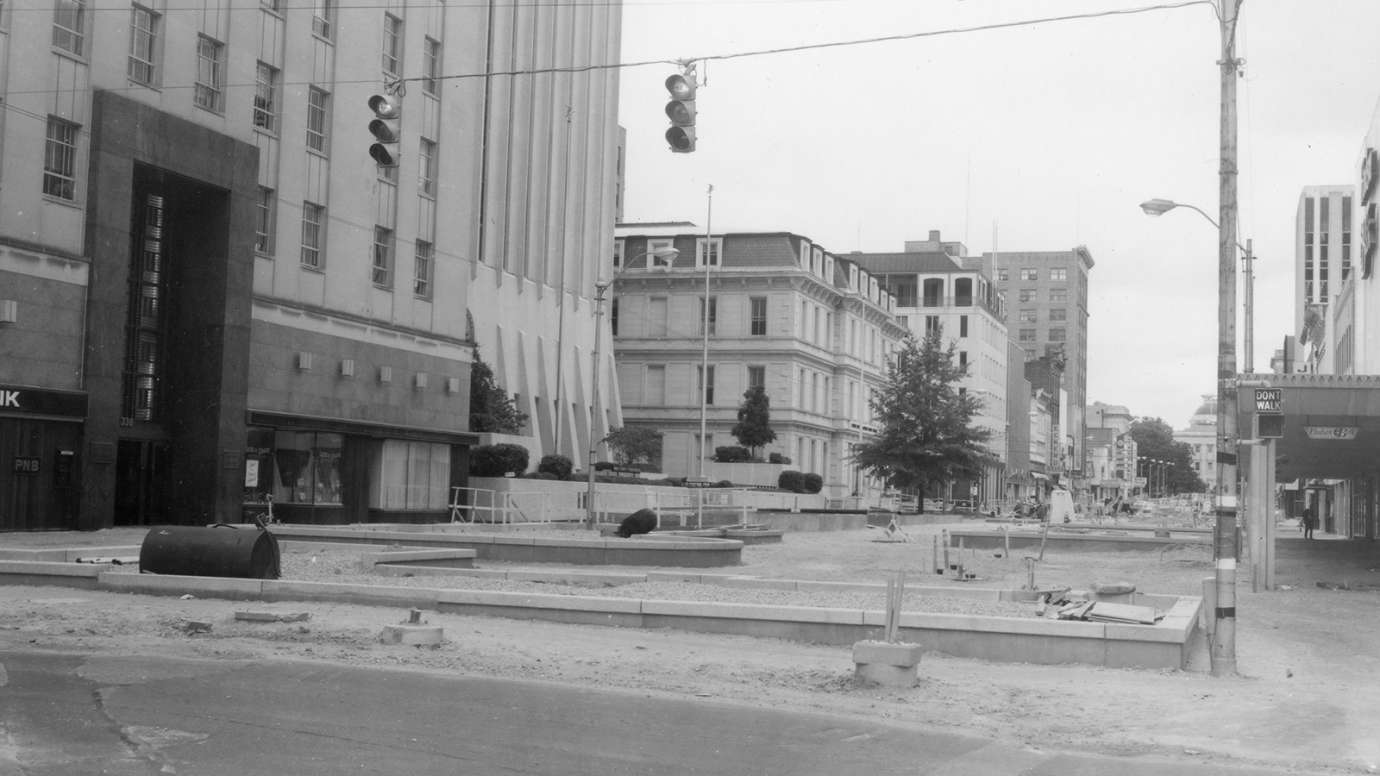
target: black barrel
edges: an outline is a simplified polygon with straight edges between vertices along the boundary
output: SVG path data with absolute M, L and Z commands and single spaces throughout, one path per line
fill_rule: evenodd
M 219 524 L 207 527 L 167 527 L 151 529 L 146 535 L 140 551 L 140 571 L 150 573 L 243 578 L 276 579 L 280 576 L 280 553 L 276 538 L 268 531 L 252 527 L 238 527 L 227 524 Z

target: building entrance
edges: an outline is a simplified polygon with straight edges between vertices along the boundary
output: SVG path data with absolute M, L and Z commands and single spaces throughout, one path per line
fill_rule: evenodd
M 146 440 L 121 440 L 118 445 L 114 521 L 115 526 L 137 526 L 170 522 L 166 513 L 166 496 L 168 485 L 168 448 L 165 442 Z

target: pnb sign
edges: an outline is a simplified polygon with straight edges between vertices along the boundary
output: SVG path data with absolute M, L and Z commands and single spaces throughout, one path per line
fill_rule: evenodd
M 1256 422 L 1257 426 L 1256 438 L 1283 438 L 1283 412 L 1282 389 L 1276 388 L 1254 388 Z

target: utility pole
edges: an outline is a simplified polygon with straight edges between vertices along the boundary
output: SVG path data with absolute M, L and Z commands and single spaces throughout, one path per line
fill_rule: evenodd
M 1244 325 L 1245 329 L 1243 333 L 1244 355 L 1244 373 L 1254 373 L 1253 346 L 1253 287 L 1254 283 L 1253 266 L 1254 257 L 1253 252 L 1252 240 L 1248 238 L 1245 243 L 1245 251 L 1243 256 L 1244 310 Z
M 722 257 L 714 253 L 712 238 L 712 198 L 713 186 L 709 185 L 707 191 L 707 206 L 705 248 L 702 258 L 704 265 L 704 289 L 702 327 L 702 354 L 700 374 L 701 389 L 699 426 L 700 434 L 698 476 L 703 486 L 705 477 L 707 418 L 707 397 L 710 386 L 708 371 L 708 357 L 710 312 L 710 257 L 715 256 L 717 261 L 722 261 Z M 701 505 L 703 500 L 703 495 L 701 490 Z
M 1236 675 L 1236 594 L 1238 483 L 1237 469 L 1236 318 L 1236 271 L 1235 264 L 1237 211 L 1237 80 L 1240 66 L 1235 51 L 1236 28 L 1242 0 L 1220 0 L 1221 52 L 1220 67 L 1221 89 L 1219 189 L 1219 323 L 1217 391 L 1217 472 L 1214 537 L 1215 580 L 1216 603 L 1213 636 L 1210 646 L 1210 672 L 1215 678 Z

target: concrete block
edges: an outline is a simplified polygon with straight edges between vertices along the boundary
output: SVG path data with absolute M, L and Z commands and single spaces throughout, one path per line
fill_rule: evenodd
M 262 594 L 265 580 L 198 576 L 142 574 L 119 571 L 102 571 L 98 576 L 100 588 L 135 593 L 143 593 L 155 595 L 180 595 L 187 594 L 203 598 L 225 598 L 234 599 L 258 597 Z
M 0 576 L 19 575 L 89 578 L 98 577 L 105 567 L 92 564 L 77 564 L 55 561 L 16 561 L 0 561 Z
M 862 681 L 890 686 L 911 687 L 917 683 L 917 669 L 923 649 L 920 644 L 871 641 L 860 641 L 853 644 L 853 661 L 855 665 L 855 676 Z
M 380 642 L 387 644 L 393 644 L 423 646 L 433 646 L 441 644 L 444 640 L 443 627 L 423 624 L 401 624 L 385 626 L 380 636 Z

